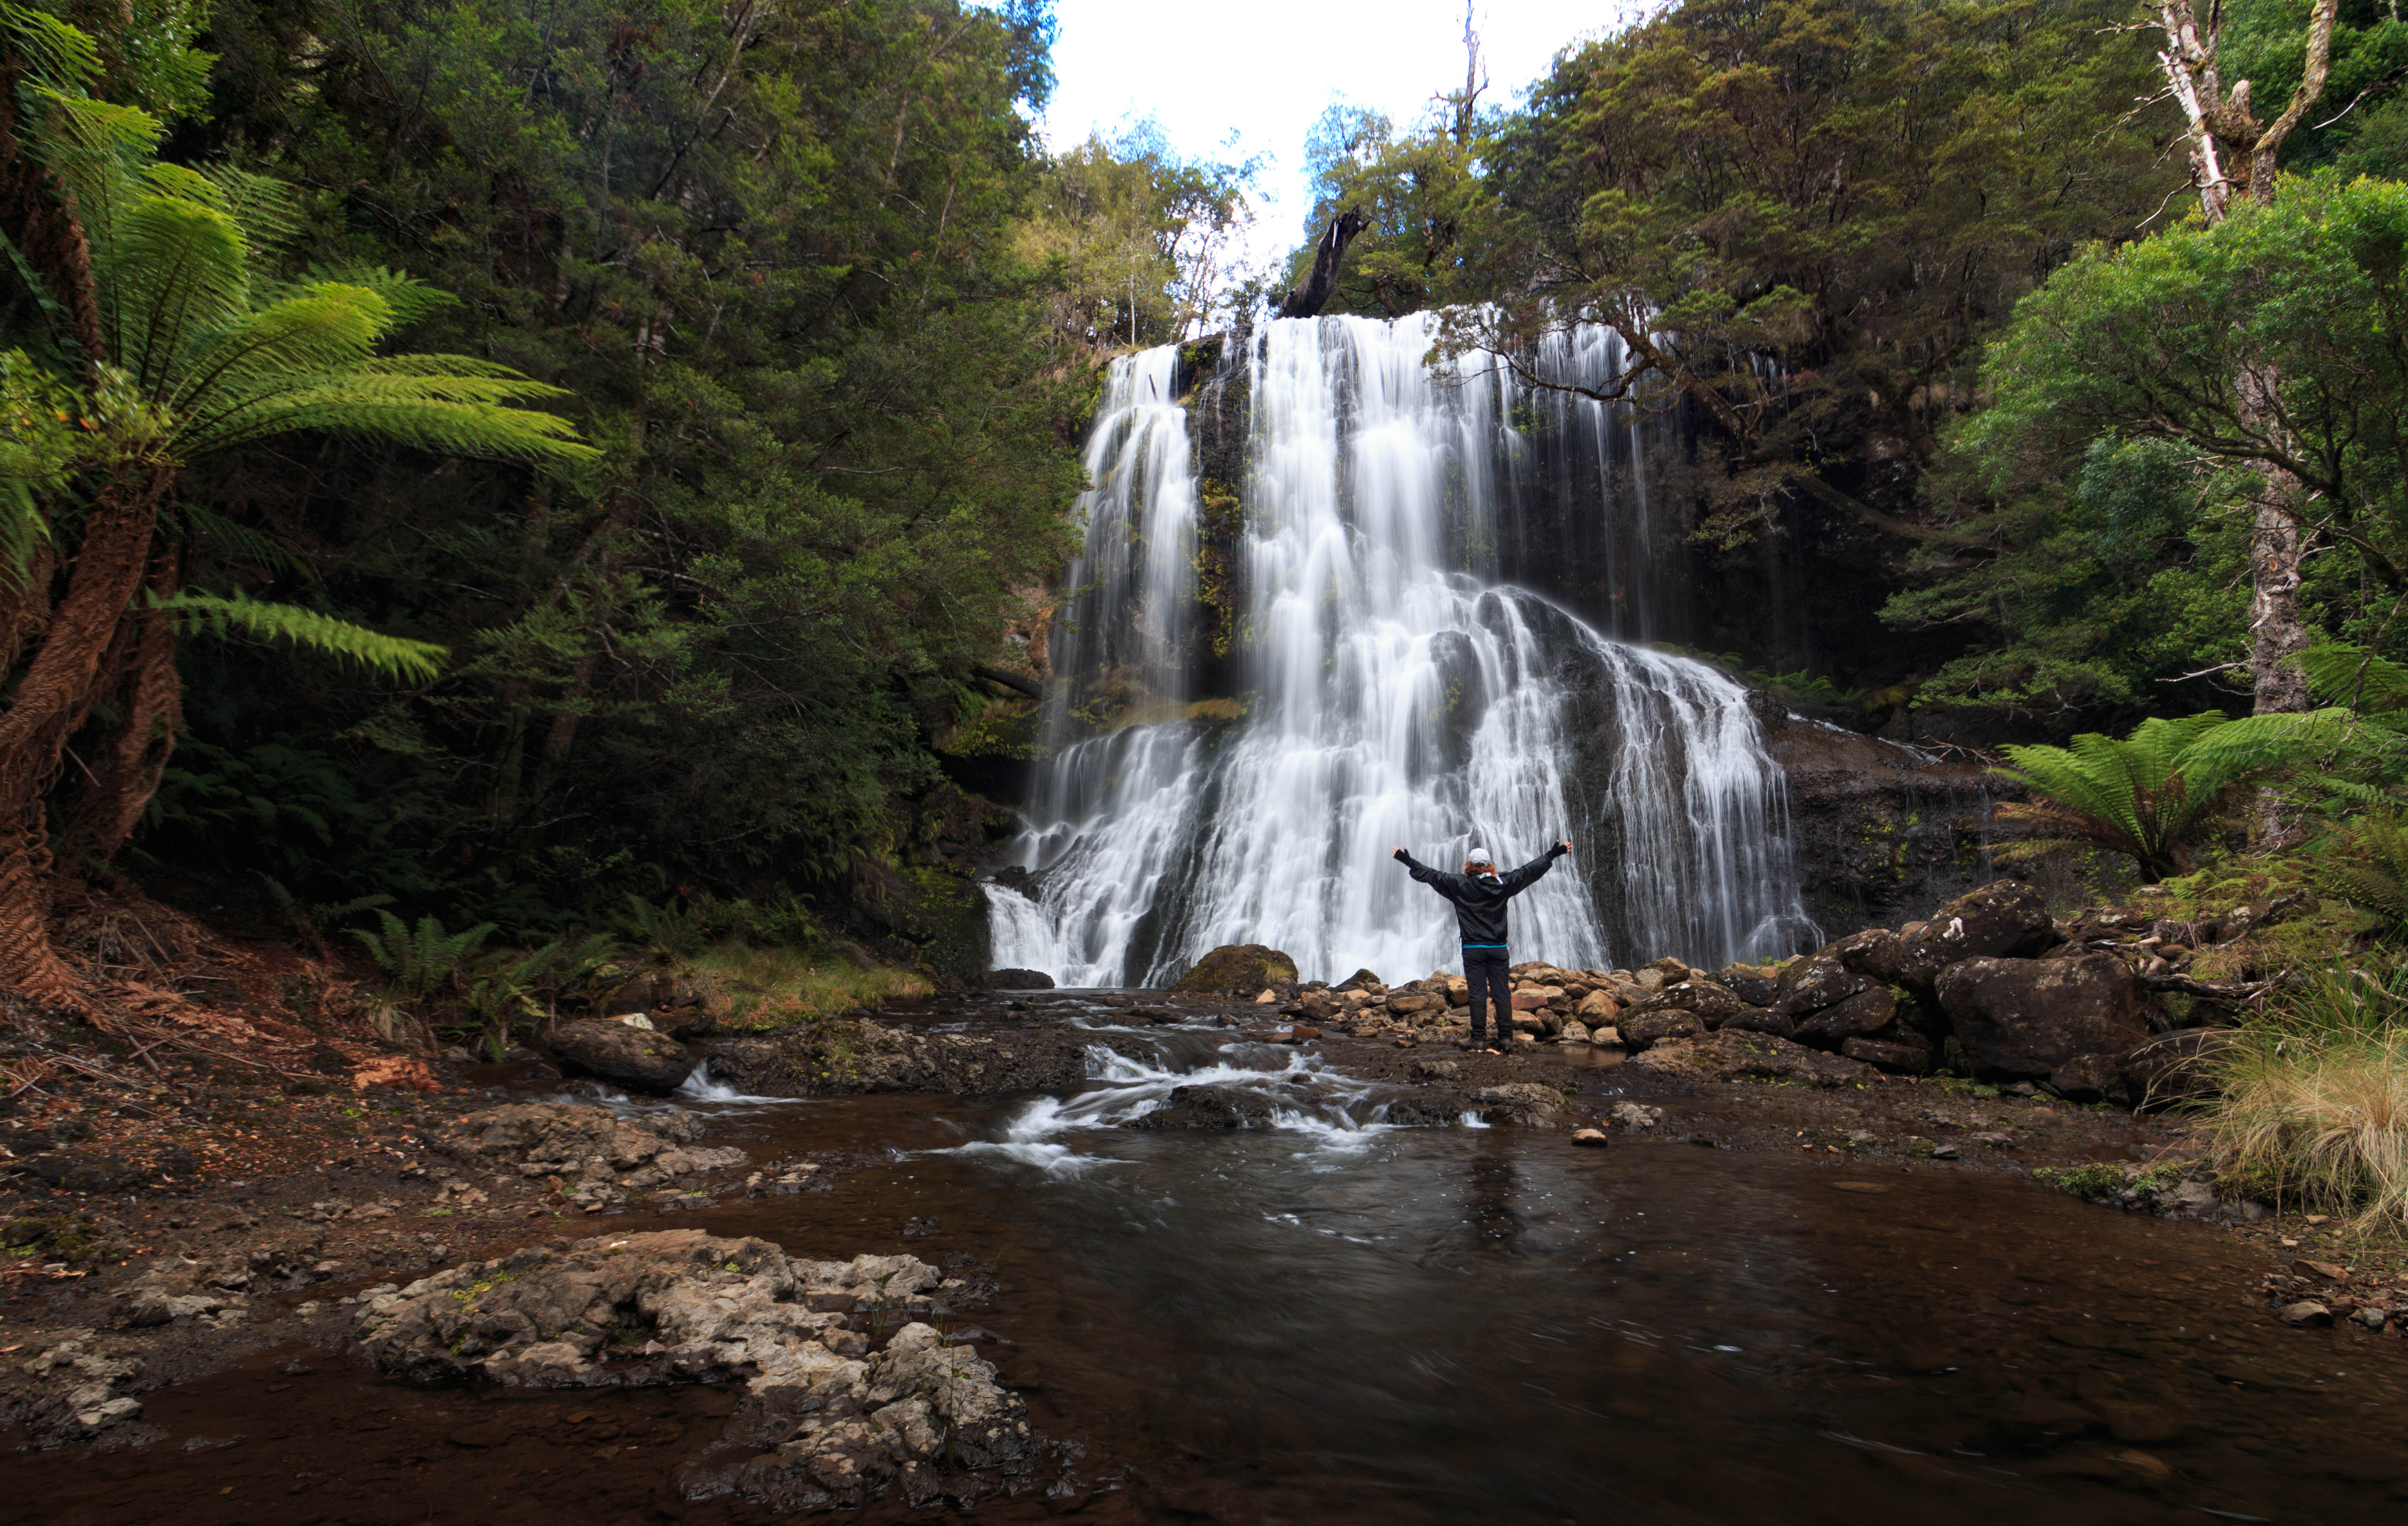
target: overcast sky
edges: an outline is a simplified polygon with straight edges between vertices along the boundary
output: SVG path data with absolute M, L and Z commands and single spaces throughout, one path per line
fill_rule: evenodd
M 1442 92 L 1461 87 L 1463 0 L 1389 0 L 1342 5 L 1322 0 L 1205 0 L 1199 5 L 1141 0 L 1057 0 L 1056 87 L 1043 123 L 1048 141 L 1059 149 L 1151 114 L 1183 155 L 1235 159 L 1268 153 L 1254 248 L 1257 259 L 1302 242 L 1302 220 L 1312 210 L 1301 163 L 1304 134 L 1333 98 L 1375 107 L 1404 129 Z M 1478 23 L 1491 87 L 1483 104 L 1513 105 L 1566 43 L 1612 25 L 1641 8 L 1641 0 L 1478 0 Z

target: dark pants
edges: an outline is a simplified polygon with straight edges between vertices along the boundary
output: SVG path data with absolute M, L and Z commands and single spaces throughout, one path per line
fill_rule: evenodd
M 1487 1019 L 1487 1001 L 1492 996 L 1497 1007 L 1498 1037 L 1510 1047 L 1513 1036 L 1509 950 L 1505 948 L 1465 947 L 1462 954 L 1469 998 L 1469 1035 L 1474 1044 L 1484 1040 Z

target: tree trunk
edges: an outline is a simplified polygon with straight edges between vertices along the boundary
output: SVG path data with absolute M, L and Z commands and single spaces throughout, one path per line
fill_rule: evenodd
M 1288 292 L 1275 315 L 1282 318 L 1305 318 L 1316 315 L 1333 290 L 1341 260 L 1348 246 L 1369 223 L 1361 212 L 1351 209 L 1333 221 L 1317 243 L 1314 261 L 1306 281 Z
M 127 612 L 130 638 L 123 657 L 108 670 L 98 689 L 122 720 L 77 799 L 63 837 L 68 846 L 70 866 L 79 872 L 106 866 L 124 844 L 155 793 L 181 729 L 180 679 L 175 663 L 177 634 L 173 614 L 159 609 Z M 173 596 L 181 583 L 181 557 L 174 547 L 160 547 L 153 556 L 148 592 L 160 600 Z
M 124 462 L 116 468 L 93 506 L 65 590 L 0 723 L 0 983 L 36 1001 L 51 1004 L 80 1002 L 79 983 L 51 948 L 48 925 L 50 861 L 43 800 L 61 766 L 66 743 L 90 713 L 101 663 L 146 569 L 159 502 L 174 480 L 173 468 L 155 462 Z

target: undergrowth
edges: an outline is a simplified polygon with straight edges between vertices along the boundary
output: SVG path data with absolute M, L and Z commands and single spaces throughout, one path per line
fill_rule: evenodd
M 2408 962 L 2333 961 L 2310 971 L 2259 1019 L 2239 1027 L 2205 1058 L 2218 1096 L 2202 1113 L 2200 1132 L 2222 1177 L 2283 1207 L 2354 1216 L 2359 1227 L 2408 1223 Z
M 720 989 L 724 996 L 722 1027 L 741 1030 L 762 1031 L 784 1028 L 817 1015 L 837 1014 L 853 1007 L 878 1007 L 887 1001 L 928 995 L 932 988 L 926 980 L 911 971 L 886 967 L 865 969 L 847 959 L 828 959 L 806 949 L 760 947 L 731 941 L 700 950 L 686 962 L 695 974 Z

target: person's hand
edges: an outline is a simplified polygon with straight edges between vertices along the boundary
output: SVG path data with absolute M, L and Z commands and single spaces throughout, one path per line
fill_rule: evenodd
M 1401 844 L 1393 848 L 1391 857 L 1399 861 L 1405 861 L 1410 857 L 1407 851 Z
M 1558 855 L 1568 855 L 1571 850 L 1571 844 L 1567 841 L 1559 841 L 1555 844 Z

